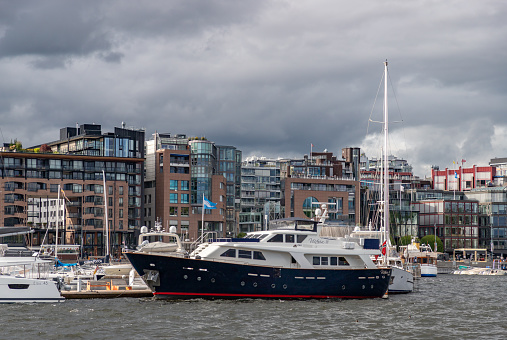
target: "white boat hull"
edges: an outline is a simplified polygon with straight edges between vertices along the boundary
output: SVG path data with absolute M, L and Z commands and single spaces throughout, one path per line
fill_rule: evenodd
M 424 277 L 436 277 L 437 275 L 437 267 L 436 265 L 428 264 L 421 264 L 421 276 Z
M 389 293 L 408 293 L 413 292 L 414 286 L 414 281 L 413 274 L 406 270 L 401 268 L 396 267 L 392 267 L 391 279 L 388 290 Z
M 45 302 L 49 303 L 62 302 L 65 300 L 57 289 L 56 282 L 50 280 L 40 279 L 32 279 L 1 275 L 0 278 L 0 303 L 24 303 Z

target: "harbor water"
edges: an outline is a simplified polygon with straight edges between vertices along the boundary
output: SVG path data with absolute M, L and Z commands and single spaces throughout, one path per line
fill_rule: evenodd
M 19 304 L 1 305 L 0 319 L 2 326 L 0 338 L 5 339 L 23 338 L 62 339 L 161 339 L 165 338 L 190 339 L 395 339 L 507 339 L 507 325 L 505 321 L 507 309 L 505 294 L 507 290 L 507 276 L 476 276 L 440 275 L 434 278 L 422 278 L 417 281 L 415 293 L 403 295 L 392 295 L 387 299 L 349 300 L 300 300 L 294 301 L 272 300 L 211 300 L 163 301 L 150 298 L 129 298 L 82 300 L 69 300 L 59 304 Z

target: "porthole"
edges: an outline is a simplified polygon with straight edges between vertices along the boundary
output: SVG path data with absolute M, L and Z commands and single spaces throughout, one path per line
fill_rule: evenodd
M 345 290 L 346 289 L 345 285 L 342 285 L 342 290 Z
M 382 275 L 382 279 L 385 279 L 385 277 L 386 276 Z
M 271 284 L 271 288 L 275 288 L 275 284 Z
M 242 286 L 246 285 L 245 284 L 244 280 L 243 282 L 242 280 L 240 284 L 242 285 L 240 286 Z
M 374 285 L 371 285 L 371 289 L 375 288 L 374 287 Z
M 365 289 L 365 285 L 362 285 L 362 289 Z
M 188 279 L 188 276 L 186 275 L 183 276 L 184 279 Z
M 197 281 L 201 281 L 201 277 L 197 277 Z
M 215 278 L 211 278 L 211 282 L 214 283 L 215 283 Z
M 257 287 L 257 283 L 255 281 L 253 284 L 253 287 Z
M 287 285 L 285 283 L 283 286 L 283 289 L 287 289 Z

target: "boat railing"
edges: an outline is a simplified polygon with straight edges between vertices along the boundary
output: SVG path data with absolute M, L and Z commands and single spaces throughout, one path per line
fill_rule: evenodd
M 0 265 L 0 275 L 7 275 L 16 277 L 20 277 L 34 279 L 48 279 L 50 270 L 52 268 L 52 264 L 39 262 L 35 262 L 33 263 L 28 263 L 20 264 L 22 263 L 14 264 L 16 263 L 8 264 L 4 264 Z
M 204 233 L 193 242 L 189 245 L 189 249 L 186 249 L 190 252 L 194 251 L 200 244 L 205 243 L 211 242 L 216 239 L 217 239 L 217 232 L 216 232 L 210 231 L 212 232 L 206 232 Z

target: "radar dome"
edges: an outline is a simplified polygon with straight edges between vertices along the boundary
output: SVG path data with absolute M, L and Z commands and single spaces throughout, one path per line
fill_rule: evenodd
M 170 233 L 176 233 L 177 231 L 177 227 L 175 226 L 171 226 L 169 230 Z
M 147 233 L 148 232 L 148 228 L 146 226 L 142 226 L 140 232 L 143 233 Z

